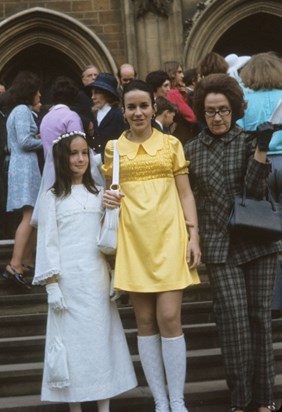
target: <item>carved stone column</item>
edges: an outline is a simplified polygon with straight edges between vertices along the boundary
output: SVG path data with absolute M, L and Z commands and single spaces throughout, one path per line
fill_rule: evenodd
M 178 60 L 182 61 L 183 46 L 182 9 L 180 0 L 124 0 L 124 22 L 126 27 L 128 62 L 136 66 L 139 78 L 144 79 L 148 72 L 160 68 L 162 63 L 167 60 Z

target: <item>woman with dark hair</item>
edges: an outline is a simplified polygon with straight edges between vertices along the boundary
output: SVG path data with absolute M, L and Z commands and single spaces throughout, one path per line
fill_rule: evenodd
M 182 67 L 180 63 L 176 61 L 168 61 L 163 64 L 163 69 L 169 76 L 171 83 L 171 88 L 168 92 L 166 96 L 167 99 L 176 104 L 177 104 L 179 111 L 175 119 L 176 125 L 173 135 L 179 138 L 183 145 L 189 138 L 194 137 L 194 128 L 196 120 L 196 117 L 190 105 L 189 98 L 184 80 L 184 75 Z
M 32 114 L 32 106 L 40 103 L 40 81 L 37 75 L 29 72 L 20 72 L 16 77 L 12 85 L 8 90 L 5 96 L 6 105 L 11 111 L 7 120 L 7 135 L 8 147 L 10 151 L 10 158 L 8 176 L 8 188 L 7 211 L 22 210 L 22 219 L 16 231 L 15 240 L 12 257 L 2 276 L 7 280 L 15 282 L 19 285 L 26 287 L 30 287 L 24 276 L 24 270 L 28 269 L 33 266 L 33 255 L 35 243 L 35 237 L 34 230 L 30 224 L 31 217 L 39 189 L 41 176 L 36 152 L 42 147 L 42 143 L 37 137 L 37 126 Z
M 94 104 L 93 110 L 95 114 L 94 127 L 94 140 L 89 143 L 96 153 L 99 153 L 103 156 L 104 151 L 106 144 L 109 139 L 117 139 L 126 128 L 126 124 L 124 120 L 122 111 L 120 107 L 119 96 L 117 90 L 118 85 L 115 77 L 109 73 L 102 72 L 97 77 L 95 81 L 88 86 L 92 91 L 92 100 Z
M 40 134 L 43 145 L 45 159 L 48 152 L 52 145 L 53 140 L 62 133 L 66 133 L 74 130 L 83 132 L 83 126 L 79 115 L 71 109 L 77 97 L 79 89 L 72 79 L 65 76 L 58 76 L 55 80 L 52 86 L 52 106 L 47 114 L 43 118 L 40 127 Z
M 38 234 L 35 275 L 32 283 L 45 285 L 48 297 L 48 318 L 46 334 L 46 344 L 41 399 L 44 401 L 69 403 L 70 412 L 82 412 L 82 403 L 89 401 L 98 401 L 98 412 L 110 412 L 109 399 L 136 386 L 136 380 L 122 325 L 115 302 L 110 301 L 109 293 L 109 274 L 105 258 L 98 248 L 96 239 L 100 229 L 103 212 L 102 201 L 103 189 L 99 184 L 97 172 L 93 158 L 93 152 L 88 147 L 84 133 L 75 131 L 61 135 L 53 141 L 53 156 L 55 172 L 55 179 L 41 196 L 39 204 Z M 58 339 L 65 348 L 67 356 L 67 366 L 62 367 L 60 362 L 55 363 L 53 371 L 49 366 L 54 348 Z
M 124 115 L 130 128 L 119 137 L 117 144 L 120 162 L 120 188 L 125 197 L 114 195 L 109 189 L 105 192 L 104 201 L 105 207 L 118 207 L 121 202 L 119 231 L 115 270 L 115 288 L 129 292 L 134 309 L 138 330 L 138 349 L 143 369 L 154 398 L 156 412 L 187 412 L 184 400 L 184 387 L 186 372 L 186 346 L 181 324 L 181 304 L 183 291 L 187 286 L 199 283 L 199 279 L 195 269 L 199 263 L 200 259 L 196 208 L 188 177 L 188 164 L 185 160 L 182 146 L 178 139 L 152 128 L 151 123 L 154 112 L 154 96 L 148 84 L 140 80 L 134 80 L 124 87 L 123 99 Z M 113 156 L 113 142 L 109 140 L 105 152 L 105 162 L 102 168 L 107 178 L 111 179 Z M 169 399 L 166 390 L 165 375 L 168 383 Z
M 170 80 L 168 73 L 162 70 L 157 70 L 155 71 L 149 72 L 146 77 L 146 82 L 152 89 L 155 99 L 159 97 L 166 97 L 167 94 L 171 87 Z
M 281 247 L 280 242 L 270 242 L 263 239 L 248 240 L 243 237 L 235 238 L 229 234 L 228 223 L 234 200 L 236 194 L 242 193 L 244 182 L 249 196 L 262 200 L 265 194 L 267 178 L 270 170 L 267 154 L 268 146 L 272 133 L 272 129 L 256 132 L 256 138 L 236 125 L 236 121 L 243 116 L 246 105 L 241 87 L 235 79 L 226 74 L 211 74 L 196 84 L 194 98 L 194 109 L 198 119 L 205 123 L 206 127 L 198 136 L 185 145 L 186 158 L 190 161 L 189 175 L 195 196 L 199 219 L 199 229 L 202 259 L 207 268 L 214 295 L 214 309 L 219 332 L 227 382 L 231 392 L 231 411 L 241 411 L 252 410 L 263 412 L 276 409 L 273 403 L 274 363 L 272 346 L 271 309 L 277 254 Z

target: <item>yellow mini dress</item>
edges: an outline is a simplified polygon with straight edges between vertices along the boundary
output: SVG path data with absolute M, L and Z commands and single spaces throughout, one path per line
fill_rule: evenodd
M 120 165 L 120 183 L 121 189 L 125 196 L 122 200 L 120 214 L 120 222 L 118 234 L 118 244 L 115 268 L 115 288 L 122 290 L 134 292 L 159 292 L 176 290 L 185 288 L 190 285 L 200 283 L 197 271 L 190 271 L 186 262 L 186 252 L 188 237 L 183 213 L 175 182 L 174 176 L 188 173 L 188 163 L 185 159 L 181 142 L 176 138 L 153 129 L 152 135 L 144 142 L 139 144 L 128 140 L 124 131 L 117 143 L 119 153 Z M 105 147 L 105 162 L 102 169 L 106 177 L 112 177 L 113 144 L 110 140 Z

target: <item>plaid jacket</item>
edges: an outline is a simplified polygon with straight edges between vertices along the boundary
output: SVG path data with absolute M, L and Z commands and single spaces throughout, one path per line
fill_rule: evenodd
M 269 163 L 264 164 L 256 161 L 253 156 L 256 143 L 253 138 L 236 125 L 228 133 L 221 137 L 214 137 L 208 134 L 205 128 L 195 139 L 188 141 L 185 147 L 186 158 L 190 161 L 189 172 L 189 177 L 196 201 L 199 221 L 200 238 L 203 263 L 225 263 L 228 257 L 233 259 L 234 264 L 242 264 L 258 257 L 277 252 L 280 248 L 280 242 L 263 242 L 260 238 L 256 243 L 242 239 L 236 242 L 230 239 L 227 225 L 233 204 L 234 196 L 242 191 L 244 179 L 246 179 L 247 195 L 258 198 L 263 198 L 266 188 L 266 181 L 271 168 Z

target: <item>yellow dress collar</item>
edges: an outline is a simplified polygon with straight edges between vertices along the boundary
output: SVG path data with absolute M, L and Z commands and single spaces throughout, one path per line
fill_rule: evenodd
M 145 141 L 141 143 L 132 142 L 126 138 L 126 132 L 124 132 L 118 140 L 118 149 L 121 156 L 125 155 L 131 160 L 135 158 L 141 145 L 145 152 L 151 156 L 155 156 L 158 150 L 162 149 L 164 142 L 164 134 L 159 131 L 153 128 L 153 132 L 151 136 Z

